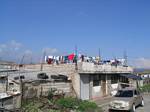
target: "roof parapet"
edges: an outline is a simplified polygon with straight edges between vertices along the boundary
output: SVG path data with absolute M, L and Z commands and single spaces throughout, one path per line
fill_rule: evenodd
M 115 66 L 108 64 L 96 65 L 93 63 L 85 62 L 81 62 L 83 63 L 78 63 L 78 72 L 81 73 L 111 73 L 109 74 L 114 73 L 132 73 L 133 72 L 133 68 L 128 66 L 125 66 L 121 65 Z

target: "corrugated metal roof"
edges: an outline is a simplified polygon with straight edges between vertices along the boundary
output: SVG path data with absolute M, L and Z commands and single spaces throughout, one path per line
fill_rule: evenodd
M 120 74 L 120 75 L 125 77 L 128 78 L 136 80 L 142 80 L 142 78 L 141 77 L 134 74 Z

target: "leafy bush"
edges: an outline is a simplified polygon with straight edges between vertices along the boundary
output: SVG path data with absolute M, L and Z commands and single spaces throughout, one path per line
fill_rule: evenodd
M 150 92 L 150 84 L 147 84 L 143 86 L 138 89 L 142 92 Z
M 87 111 L 91 112 L 95 112 L 93 111 L 99 107 L 95 104 L 97 103 L 86 101 L 81 101 L 81 103 L 79 105 L 78 110 L 82 112 L 89 112 Z
M 54 94 L 56 91 L 56 89 L 55 88 L 51 88 L 48 92 L 48 98 L 51 102 L 53 100 Z
M 102 112 L 100 110 L 102 109 L 97 107 L 99 106 L 96 105 L 96 103 L 88 101 L 84 101 L 76 99 L 77 98 L 68 97 L 66 98 L 62 98 L 58 100 L 57 99 L 57 103 L 55 103 L 63 109 L 77 110 L 75 111 L 79 112 Z
M 76 109 L 78 106 L 79 102 L 80 101 L 75 98 L 69 97 L 65 98 L 62 98 L 56 101 L 56 104 L 62 108 L 66 108 L 67 110 L 67 108 L 72 109 Z
M 24 105 L 24 107 L 23 107 L 25 112 L 43 112 L 39 109 L 38 105 L 37 105 L 32 102 L 27 103 L 29 104 Z
M 51 109 L 47 112 L 62 112 L 59 110 L 53 110 Z
M 70 112 L 72 110 L 74 112 L 102 112 L 102 109 L 97 106 L 96 103 L 88 101 L 83 101 L 76 98 L 68 97 L 64 98 L 63 96 L 62 98 L 55 100 L 56 99 L 52 100 L 48 100 L 47 98 L 47 100 L 42 98 L 40 99 L 33 99 L 25 102 L 23 106 L 23 108 L 24 112 Z M 50 98 L 52 98 L 51 95 L 50 93 Z

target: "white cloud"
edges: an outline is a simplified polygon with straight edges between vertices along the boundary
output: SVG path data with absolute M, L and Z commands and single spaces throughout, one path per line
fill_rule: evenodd
M 27 50 L 23 53 L 26 55 L 32 55 L 32 51 L 31 50 Z
M 13 40 L 11 41 L 10 41 L 6 43 L 1 43 L 0 46 L 0 55 L 1 59 L 6 60 L 16 61 L 19 57 L 21 54 L 20 53 L 21 51 L 19 50 L 23 47 L 22 44 L 14 40 Z
M 48 55 L 58 55 L 58 50 L 55 48 L 43 48 L 42 52 L 34 51 L 34 52 L 29 49 L 26 49 L 26 46 L 21 43 L 18 42 L 14 40 L 11 41 L 6 43 L 4 43 L 0 44 L 0 58 L 3 60 L 14 61 L 18 63 L 20 63 L 20 61 L 24 55 L 24 58 L 23 63 L 31 63 L 32 60 L 33 64 L 35 62 L 40 62 L 41 57 L 43 56 L 43 52 L 45 52 L 47 56 Z
M 0 52 L 1 54 L 2 50 L 0 47 Z
M 1 48 L 5 49 L 6 47 L 7 49 L 7 45 L 5 44 L 1 44 L 0 47 Z
M 17 42 L 14 40 L 11 41 L 7 43 L 4 43 L 0 44 L 1 53 L 2 51 L 6 53 L 7 52 L 17 51 L 17 50 L 21 49 L 22 45 L 21 43 Z
M 10 43 L 10 45 L 15 51 L 19 50 L 22 46 L 22 44 L 18 42 L 17 42 L 14 40 L 13 39 Z
M 47 53 L 45 54 L 54 55 L 58 53 L 58 50 L 55 48 L 43 48 L 43 50 L 42 51 Z
M 150 68 L 150 59 L 148 58 L 139 58 L 134 60 L 132 61 L 134 62 L 132 62 L 135 67 L 138 68 Z

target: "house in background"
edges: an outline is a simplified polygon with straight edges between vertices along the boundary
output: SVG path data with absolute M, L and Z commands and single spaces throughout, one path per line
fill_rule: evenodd
M 12 110 L 19 108 L 20 108 L 21 104 L 21 99 L 20 88 L 20 84 L 16 82 L 13 82 L 15 81 L 9 79 L 7 74 L 6 76 L 4 71 L 2 71 L 0 75 L 0 111 L 5 111 L 3 112 L 7 111 Z

